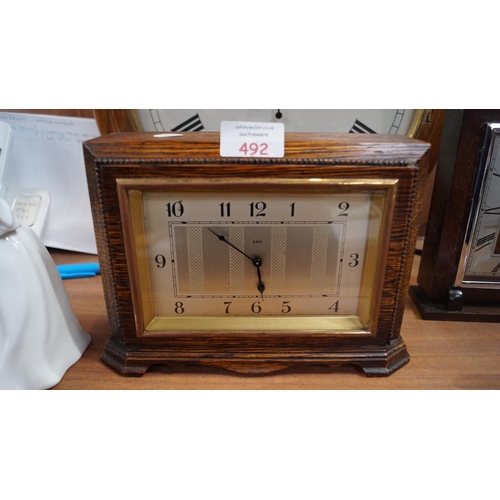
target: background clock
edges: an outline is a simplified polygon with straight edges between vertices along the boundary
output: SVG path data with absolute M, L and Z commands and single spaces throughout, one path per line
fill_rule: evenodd
M 411 293 L 424 319 L 442 319 L 466 321 L 500 321 L 500 243 L 499 239 L 500 227 L 500 110 L 449 110 L 446 114 L 440 155 L 430 215 L 418 277 L 419 287 L 412 287 Z
M 286 131 L 306 132 L 371 133 L 398 134 L 416 137 L 422 124 L 430 121 L 431 110 L 396 109 L 392 110 L 371 109 L 367 110 L 335 110 L 319 109 L 311 110 L 301 109 L 297 110 L 281 109 L 254 110 L 244 109 L 209 110 L 153 109 L 141 109 L 137 110 L 94 110 L 100 128 L 103 133 L 119 131 L 219 131 L 222 120 L 242 121 L 263 121 L 284 123 Z
M 157 137 L 155 133 L 112 134 L 85 143 L 85 158 L 102 275 L 111 331 L 102 360 L 124 375 L 142 375 L 152 364 L 163 363 L 178 368 L 191 364 L 220 367 L 244 373 L 263 373 L 298 366 L 357 364 L 369 375 L 388 375 L 406 364 L 410 358 L 399 334 L 418 228 L 418 214 L 429 169 L 427 154 L 430 145 L 401 136 L 342 134 L 286 133 L 284 158 L 221 158 L 218 132 L 185 132 L 179 137 Z

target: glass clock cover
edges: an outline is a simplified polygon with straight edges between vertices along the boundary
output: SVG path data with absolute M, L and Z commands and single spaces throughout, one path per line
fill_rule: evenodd
M 455 286 L 470 287 L 498 287 L 500 283 L 500 178 L 500 124 L 488 124 L 478 178 L 476 185 L 473 204 L 470 217 Z
M 122 212 L 133 214 L 133 224 L 125 226 L 125 236 L 133 242 L 129 258 L 140 271 L 136 276 L 136 303 L 141 304 L 146 333 L 187 329 L 212 330 L 217 328 L 225 330 L 244 329 L 245 318 L 253 318 L 247 325 L 255 324 L 255 318 L 265 318 L 260 328 L 266 330 L 290 329 L 292 323 L 282 319 L 304 317 L 319 330 L 368 330 L 374 305 L 377 268 L 383 268 L 382 241 L 389 233 L 394 181 L 305 180 L 300 182 L 266 182 L 262 192 L 259 188 L 259 179 L 248 181 L 226 180 L 223 193 L 212 188 L 210 182 L 169 181 L 146 184 L 119 180 Z

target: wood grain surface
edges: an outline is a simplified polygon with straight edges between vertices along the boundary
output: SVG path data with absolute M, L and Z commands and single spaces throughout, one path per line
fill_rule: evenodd
M 386 390 L 477 389 L 500 389 L 500 324 L 425 321 L 421 319 L 411 299 L 407 298 L 401 333 L 410 354 L 410 363 L 388 377 L 368 378 L 358 367 L 350 366 L 313 371 L 291 370 L 265 375 L 240 375 L 220 369 L 194 368 L 177 374 L 164 367 L 152 367 L 142 378 L 123 377 L 103 364 L 100 358 L 109 334 L 109 329 L 102 287 L 101 276 L 64 281 L 73 308 L 82 326 L 92 336 L 92 342 L 79 361 L 68 370 L 61 381 L 54 389 L 111 390 L 137 390 L 141 389 L 160 390 L 224 390 L 228 389 L 273 390 L 359 390 L 382 389 Z M 50 250 L 56 264 L 96 261 L 96 256 L 55 250 Z M 411 284 L 415 284 L 419 260 L 417 255 L 413 264 Z

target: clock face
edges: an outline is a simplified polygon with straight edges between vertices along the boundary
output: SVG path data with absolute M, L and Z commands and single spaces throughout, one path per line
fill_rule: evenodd
M 381 246 L 390 229 L 388 219 L 392 198 L 388 194 L 394 186 L 394 181 L 358 181 L 313 179 L 297 182 L 266 182 L 265 189 L 259 189 L 259 179 L 243 182 L 227 180 L 215 189 L 212 182 L 195 183 L 173 179 L 146 184 L 118 181 L 122 188 L 122 211 L 132 214 L 132 223 L 126 235 L 133 243 L 130 255 L 138 269 L 135 302 L 140 304 L 144 314 L 143 321 L 150 334 L 172 330 L 250 330 L 258 321 L 264 330 L 295 330 L 300 317 L 311 328 L 335 332 L 350 331 L 366 332 L 371 323 L 376 297 L 376 279 L 383 259 Z
M 313 110 L 197 110 L 172 110 L 144 109 L 138 111 L 139 120 L 144 131 L 175 131 L 179 132 L 196 131 L 220 131 L 220 121 L 279 122 L 284 123 L 286 132 L 301 132 L 374 133 L 410 135 L 414 124 L 420 115 L 416 110 L 325 110 L 321 109 Z
M 474 203 L 472 210 L 456 286 L 471 287 L 500 287 L 500 281 L 500 149 L 500 124 L 489 124 L 476 189 Z

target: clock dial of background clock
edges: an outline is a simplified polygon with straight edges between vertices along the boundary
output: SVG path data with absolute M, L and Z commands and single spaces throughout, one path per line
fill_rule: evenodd
M 248 110 L 242 109 L 220 110 L 172 110 L 148 109 L 136 111 L 143 130 L 148 131 L 174 131 L 178 132 L 197 131 L 220 131 L 220 121 L 240 121 L 275 122 L 284 123 L 286 132 L 301 132 L 376 133 L 410 135 L 415 123 L 419 121 L 422 113 L 417 110 L 326 110 L 322 109 L 314 110 Z
M 157 109 L 103 110 L 95 109 L 94 114 L 102 135 L 115 132 L 166 131 L 220 131 L 220 121 L 264 121 L 284 123 L 286 132 L 319 132 L 399 134 L 433 143 L 432 139 L 439 131 L 442 124 L 442 114 L 441 110 L 383 109 L 355 110 L 343 110 L 322 109 L 308 110 L 304 109 L 294 110 L 277 109 L 273 110 L 201 110 Z

